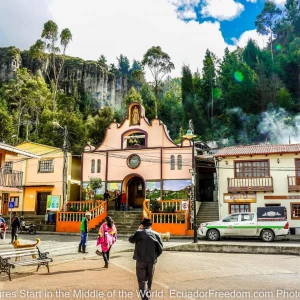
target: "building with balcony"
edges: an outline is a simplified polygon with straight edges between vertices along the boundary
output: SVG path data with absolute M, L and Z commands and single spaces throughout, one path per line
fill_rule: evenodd
M 52 197 L 55 201 L 57 207 L 52 207 L 51 210 L 58 210 L 62 207 L 63 181 L 63 167 L 64 157 L 62 149 L 54 147 L 31 142 L 24 142 L 14 147 L 20 151 L 29 151 L 35 154 L 36 158 L 25 159 L 22 156 L 17 158 L 15 156 L 7 155 L 5 163 L 5 167 L 12 172 L 21 172 L 22 182 L 19 188 L 23 193 L 11 193 L 8 199 L 13 200 L 17 203 L 15 210 L 23 214 L 40 215 L 45 215 L 47 208 L 47 198 Z M 81 170 L 81 159 L 68 153 L 68 173 L 67 180 L 68 200 L 80 200 Z
M 290 223 L 290 227 L 296 228 L 300 227 L 300 144 L 273 145 L 267 144 L 238 146 L 226 147 L 220 150 L 214 155 L 218 179 L 218 196 L 220 207 L 220 217 L 224 217 L 230 213 L 250 211 L 256 212 L 257 207 L 270 206 L 285 206 L 287 210 L 287 217 Z
M 14 205 L 18 204 L 18 200 L 19 196 L 22 192 L 22 186 L 23 174 L 22 170 L 13 170 L 13 164 L 8 164 L 10 165 L 5 164 L 5 159 L 6 161 L 7 156 L 13 157 L 20 160 L 20 155 L 25 159 L 33 158 L 38 159 L 39 157 L 38 155 L 19 149 L 3 143 L 0 143 L 0 211 L 3 215 L 7 214 L 8 210 L 8 204 L 9 200 L 14 201 Z M 10 198 L 11 194 L 17 195 L 16 197 Z

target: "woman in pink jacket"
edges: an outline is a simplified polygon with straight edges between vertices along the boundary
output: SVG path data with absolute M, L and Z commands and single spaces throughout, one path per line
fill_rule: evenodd
M 110 250 L 112 245 L 116 242 L 117 236 L 117 230 L 114 224 L 114 222 L 110 216 L 107 216 L 104 223 L 101 226 L 98 233 L 98 239 L 100 243 L 102 252 L 103 258 L 105 262 L 105 268 L 108 268 Z

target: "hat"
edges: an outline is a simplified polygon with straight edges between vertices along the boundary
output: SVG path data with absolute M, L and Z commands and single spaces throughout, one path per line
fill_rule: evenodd
M 87 216 L 91 216 L 91 213 L 90 212 L 86 212 L 85 215 Z
M 152 225 L 152 223 L 150 219 L 146 218 L 145 217 L 141 223 L 141 225 L 150 226 Z

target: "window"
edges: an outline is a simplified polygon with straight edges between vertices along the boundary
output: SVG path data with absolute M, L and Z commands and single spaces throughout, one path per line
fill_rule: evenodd
M 238 220 L 238 216 L 240 215 L 236 214 L 235 215 L 231 215 L 224 218 L 223 221 L 224 222 L 237 222 Z
M 254 218 L 254 214 L 253 213 L 251 214 L 241 214 L 241 221 L 252 221 Z
M 291 219 L 300 219 L 300 203 L 291 203 L 291 215 L 292 213 Z
M 235 175 L 237 178 L 256 177 L 269 177 L 269 163 L 266 159 L 266 161 L 253 161 L 235 162 Z
M 97 161 L 97 173 L 100 173 L 101 171 L 101 161 L 99 158 Z
M 230 209 L 229 213 L 238 213 L 249 212 L 250 210 L 250 205 L 248 204 L 230 204 Z
M 4 168 L 4 172 L 7 173 L 12 173 L 12 171 L 13 163 L 11 162 L 5 162 Z
M 53 160 L 41 160 L 39 163 L 39 172 L 42 173 L 49 173 L 54 171 Z
M 171 170 L 175 170 L 175 156 L 173 155 L 171 155 Z
M 94 158 L 91 162 L 91 173 L 95 173 L 95 161 Z
M 178 155 L 177 160 L 177 166 L 178 170 L 182 170 L 182 156 L 180 155 Z
M 19 197 L 10 197 L 10 201 L 13 202 L 14 202 L 14 207 L 18 207 L 19 205 Z
M 146 139 L 145 140 L 146 135 L 144 133 L 140 132 L 136 132 L 124 137 L 124 142 L 123 147 L 126 148 L 136 148 L 145 147 Z

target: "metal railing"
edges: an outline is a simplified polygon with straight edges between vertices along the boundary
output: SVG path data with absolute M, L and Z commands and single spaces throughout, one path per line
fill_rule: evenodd
M 12 171 L 14 170 L 9 171 L 2 168 L 0 168 L 0 186 L 7 187 L 21 187 L 22 185 L 23 172 L 21 171 Z

